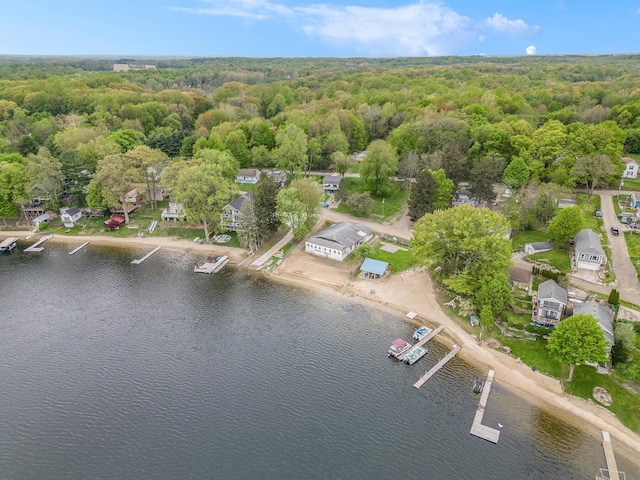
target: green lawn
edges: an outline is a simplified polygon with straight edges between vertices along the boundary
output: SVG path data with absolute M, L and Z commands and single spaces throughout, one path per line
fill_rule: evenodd
M 392 272 L 396 273 L 404 271 L 408 269 L 412 266 L 412 256 L 410 250 L 399 250 L 393 253 L 381 250 L 382 244 L 379 242 L 374 251 L 368 257 L 381 261 L 387 262 L 390 264 Z
M 403 209 L 406 203 L 406 196 L 407 192 L 403 189 L 399 183 L 393 183 L 391 193 L 384 197 L 380 197 L 371 195 L 371 197 L 374 202 L 374 206 L 369 217 L 373 219 L 383 221 L 394 216 Z M 343 181 L 346 184 L 349 195 L 365 193 L 368 189 L 363 179 L 357 178 L 344 178 Z M 336 211 L 358 216 L 353 210 L 342 201 Z
M 576 203 L 582 210 L 584 221 L 584 227 L 592 230 L 595 232 L 600 232 L 603 227 L 603 219 L 595 217 L 595 210 L 601 208 L 601 199 L 599 195 L 593 195 L 588 202 L 586 193 L 578 193 L 576 197 Z
M 555 249 L 550 251 L 530 255 L 526 258 L 542 263 L 550 265 L 554 267 L 561 272 L 566 273 L 571 272 L 571 263 L 568 250 Z
M 636 179 L 632 179 L 626 178 L 624 180 L 624 184 L 622 188 L 627 191 L 636 191 L 636 192 L 640 191 L 640 180 Z
M 624 232 L 624 237 L 626 241 L 629 254 L 631 260 L 635 268 L 639 278 L 640 278 L 640 233 L 637 228 L 636 231 L 628 232 L 630 231 Z
M 521 340 L 510 337 L 500 337 L 499 339 L 502 344 L 510 347 L 514 358 L 520 358 L 527 366 L 531 367 L 535 365 L 538 370 L 556 378 L 562 378 L 568 376 L 569 369 L 568 366 L 560 364 L 559 362 L 549 355 L 546 349 L 547 341 L 541 338 L 539 338 L 534 341 Z
M 512 237 L 512 247 L 514 251 L 520 250 L 524 249 L 525 243 L 532 243 L 549 241 L 549 236 L 546 230 L 538 230 L 534 231 L 514 231 Z
M 640 430 L 640 395 L 634 395 L 626 390 L 613 378 L 608 375 L 597 374 L 595 368 L 584 365 L 575 367 L 574 377 L 572 382 L 564 382 L 565 391 L 570 394 L 587 399 L 594 399 L 592 394 L 594 386 L 600 386 L 606 390 L 611 394 L 613 401 L 611 406 L 605 407 L 614 413 L 622 422 L 625 426 L 638 433 Z

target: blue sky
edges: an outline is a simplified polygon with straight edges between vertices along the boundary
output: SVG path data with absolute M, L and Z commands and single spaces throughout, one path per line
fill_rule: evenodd
M 615 0 L 607 2 L 600 0 L 337 0 L 324 2 L 305 0 L 0 0 L 0 54 L 118 55 L 256 56 L 390 56 L 567 54 L 640 53 L 640 1 Z

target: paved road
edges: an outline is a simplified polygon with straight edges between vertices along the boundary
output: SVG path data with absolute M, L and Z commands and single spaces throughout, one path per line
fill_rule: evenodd
M 618 195 L 618 191 L 597 191 L 601 198 L 601 206 L 606 233 L 611 249 L 611 258 L 613 269 L 616 275 L 617 283 L 616 289 L 621 292 L 621 298 L 634 298 L 633 303 L 640 303 L 640 283 L 638 282 L 637 273 L 630 259 L 623 233 L 624 231 L 631 230 L 627 226 L 620 223 L 617 218 L 614 207 L 613 201 L 613 195 Z M 619 229 L 621 234 L 618 236 L 611 235 L 611 227 L 615 227 Z

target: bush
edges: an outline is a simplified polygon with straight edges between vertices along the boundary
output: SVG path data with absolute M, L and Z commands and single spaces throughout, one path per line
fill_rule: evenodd
M 536 328 L 535 326 L 531 324 L 527 324 L 524 329 L 528 332 L 533 333 L 534 333 Z
M 375 202 L 371 198 L 369 192 L 365 192 L 361 194 L 355 194 L 350 197 L 345 203 L 354 210 L 356 214 L 361 216 L 368 215 L 372 210 L 374 206 Z
M 611 305 L 617 305 L 619 304 L 620 296 L 619 292 L 615 289 L 612 289 L 608 298 L 608 303 Z

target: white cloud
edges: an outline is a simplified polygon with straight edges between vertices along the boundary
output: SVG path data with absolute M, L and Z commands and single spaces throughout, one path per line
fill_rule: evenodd
M 503 32 L 515 35 L 529 35 L 537 33 L 539 30 L 539 26 L 529 26 L 523 19 L 511 20 L 499 13 L 495 13 L 492 17 L 486 18 L 485 24 L 495 32 Z
M 535 55 L 537 54 L 537 50 L 535 46 L 533 45 L 526 47 L 526 54 L 529 55 Z
M 174 11 L 200 15 L 229 16 L 253 20 L 276 20 L 289 22 L 310 36 L 337 45 L 345 45 L 371 55 L 445 55 L 454 53 L 463 45 L 482 43 L 486 37 L 486 29 L 514 34 L 529 34 L 537 32 L 538 27 L 531 27 L 522 20 L 510 20 L 498 13 L 484 21 L 478 22 L 458 13 L 436 0 L 419 0 L 415 3 L 389 8 L 383 8 L 329 4 L 318 4 L 302 6 L 288 6 L 275 0 L 198 0 L 204 5 L 200 8 L 169 7 Z

